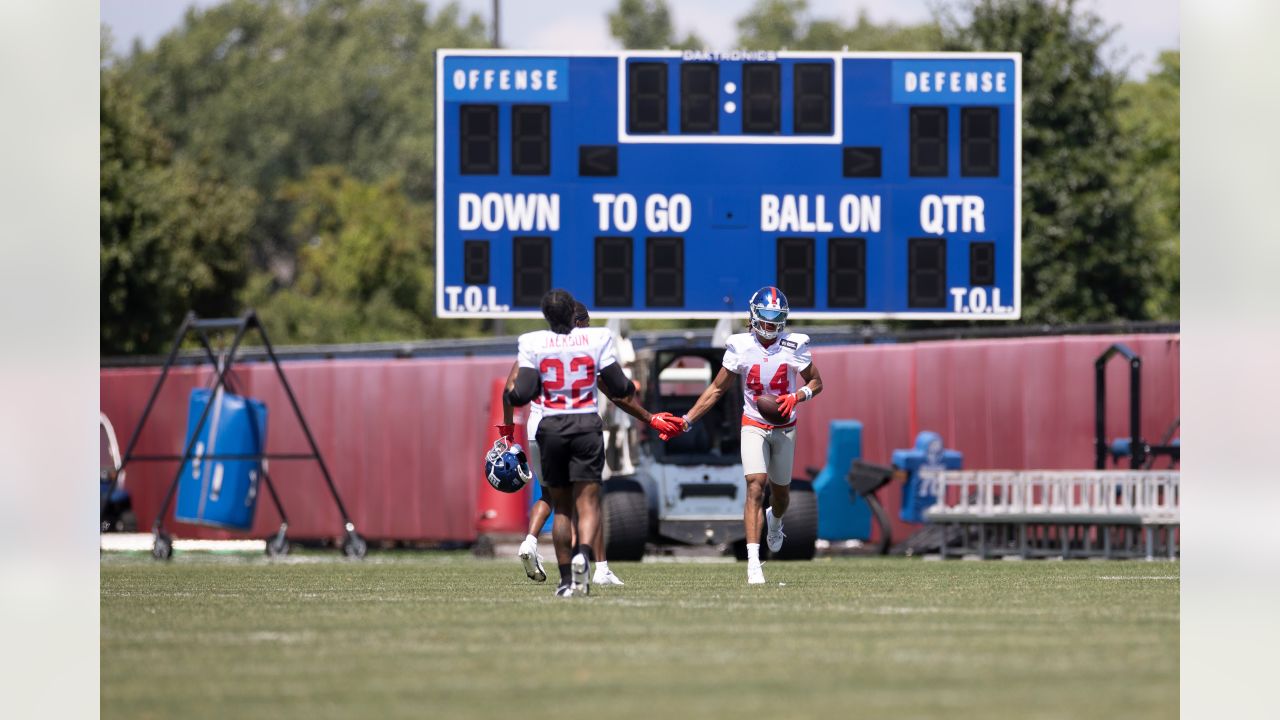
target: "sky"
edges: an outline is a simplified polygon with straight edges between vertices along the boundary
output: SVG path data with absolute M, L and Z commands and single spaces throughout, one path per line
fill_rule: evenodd
M 606 14 L 617 6 L 617 0 L 574 0 L 556 3 L 549 0 L 502 0 L 500 37 L 505 48 L 595 50 L 616 49 L 620 46 L 609 33 Z M 1179 48 L 1179 9 L 1177 0 L 1080 0 L 1079 6 L 1097 13 L 1107 24 L 1118 27 L 1107 60 L 1114 67 L 1126 68 L 1131 78 L 1140 79 L 1152 70 L 1159 51 Z M 180 24 L 187 7 L 194 5 L 202 8 L 218 4 L 224 0 L 101 0 L 101 21 L 111 27 L 117 52 L 126 53 L 136 37 L 150 48 L 157 39 Z M 713 50 L 733 49 L 736 33 L 736 21 L 754 5 L 754 0 L 668 0 L 678 38 L 693 30 Z M 932 0 L 808 0 L 810 18 L 838 19 L 848 24 L 864 9 L 873 22 L 917 23 L 929 19 Z M 493 0 L 457 0 L 466 13 L 477 13 L 488 23 Z M 444 3 L 428 2 L 432 9 Z

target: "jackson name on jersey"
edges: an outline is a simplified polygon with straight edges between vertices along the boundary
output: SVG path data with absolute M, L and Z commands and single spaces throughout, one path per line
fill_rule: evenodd
M 809 347 L 810 337 L 802 333 L 781 332 L 774 342 L 767 348 L 761 344 L 752 332 L 733 334 L 727 340 L 723 363 L 724 367 L 742 378 L 744 415 L 757 422 L 767 424 L 760 414 L 755 399 L 762 395 L 780 395 L 797 391 L 804 383 L 799 374 L 813 362 Z M 788 422 L 794 423 L 797 415 L 793 410 Z
M 604 327 L 573 328 L 569 334 L 559 334 L 546 329 L 520 335 L 518 346 L 518 365 L 522 368 L 532 368 L 540 374 L 542 414 L 546 416 L 597 412 L 597 377 L 599 372 L 618 361 L 611 330 Z

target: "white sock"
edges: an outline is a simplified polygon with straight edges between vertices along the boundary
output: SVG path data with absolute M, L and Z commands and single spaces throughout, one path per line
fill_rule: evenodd
M 602 560 L 596 563 L 597 572 L 602 574 L 606 574 L 609 572 L 608 561 Z
M 525 541 L 532 544 L 536 546 L 538 541 L 536 536 L 532 534 L 527 534 Z
M 758 564 L 760 562 L 759 557 L 760 543 L 749 543 L 745 546 L 747 547 L 748 564 L 754 563 Z
M 766 519 L 769 529 L 772 530 L 777 527 L 781 519 L 780 517 L 774 515 L 772 508 L 771 506 L 765 510 Z

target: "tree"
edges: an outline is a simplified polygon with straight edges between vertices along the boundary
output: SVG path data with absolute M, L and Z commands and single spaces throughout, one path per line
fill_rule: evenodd
M 919 51 L 939 49 L 942 43 L 941 29 L 935 21 L 917 25 L 877 24 L 872 22 L 864 10 L 860 11 L 856 22 L 848 27 L 838 21 L 809 18 L 807 0 L 759 0 L 738 22 L 739 45 L 746 48 L 804 50 L 839 50 L 845 47 L 852 51 L 874 51 L 878 50 Z
M 1077 11 L 1074 2 L 1044 0 L 978 0 L 967 7 L 969 17 L 959 21 L 952 13 L 943 16 L 947 49 L 981 51 L 1020 51 L 1023 58 L 1022 219 L 1023 318 L 1032 322 L 1082 322 L 1148 318 L 1153 285 L 1158 283 L 1153 250 L 1139 231 L 1134 188 L 1122 183 L 1115 170 L 1127 161 L 1129 148 L 1118 118 L 1118 94 L 1123 78 L 1104 64 L 1100 53 L 1110 34 L 1096 15 Z
M 1142 82 L 1127 82 L 1121 87 L 1119 120 L 1122 131 L 1132 142 L 1131 156 L 1120 168 L 1120 183 L 1136 190 L 1138 223 L 1153 252 L 1156 274 L 1148 301 L 1147 316 L 1172 320 L 1179 316 L 1180 197 L 1179 114 L 1180 80 L 1180 55 L 1176 50 L 1160 53 L 1157 70 Z
M 159 352 L 167 347 L 187 310 L 207 316 L 233 315 L 238 309 L 235 294 L 244 283 L 247 269 L 246 241 L 258 199 L 254 192 L 204 175 L 193 163 L 174 156 L 172 148 L 118 72 L 104 64 L 100 80 L 100 351 L 104 354 Z
M 397 178 L 369 184 L 353 178 L 334 165 L 314 168 L 302 180 L 286 184 L 279 198 L 289 205 L 293 219 L 289 229 L 292 244 L 299 247 L 295 275 L 283 284 L 273 273 L 257 273 L 244 294 L 244 304 L 257 308 L 270 332 L 284 343 L 325 343 L 378 341 L 459 334 L 476 326 L 476 322 L 440 321 L 433 319 L 435 299 L 431 258 L 432 219 L 428 207 L 410 201 Z
M 663 48 L 692 49 L 702 48 L 704 44 L 695 33 L 688 33 L 683 40 L 677 42 L 668 7 L 665 0 L 620 0 L 617 8 L 608 14 L 610 33 L 628 49 L 658 49 Z
M 289 263 L 295 249 L 277 242 L 286 236 L 290 219 L 277 193 L 284 184 L 301 179 L 314 166 L 337 165 L 354 178 L 373 183 L 395 176 L 413 201 L 429 203 L 434 191 L 434 49 L 441 47 L 481 47 L 487 43 L 485 26 L 476 15 L 463 22 L 456 4 L 430 15 L 421 0 L 233 0 L 204 10 L 189 9 L 181 27 L 162 38 L 154 49 L 133 55 L 123 64 L 125 72 L 180 155 L 254 189 L 265 199 L 253 228 L 258 265 Z

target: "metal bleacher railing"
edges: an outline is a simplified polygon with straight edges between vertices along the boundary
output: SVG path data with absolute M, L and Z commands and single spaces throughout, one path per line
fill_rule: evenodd
M 951 527 L 950 542 L 943 545 L 943 554 L 1032 557 L 1177 558 L 1179 550 L 1178 532 L 1180 523 L 1179 470 L 1023 471 L 941 471 L 936 476 L 938 502 L 925 513 L 929 522 Z

